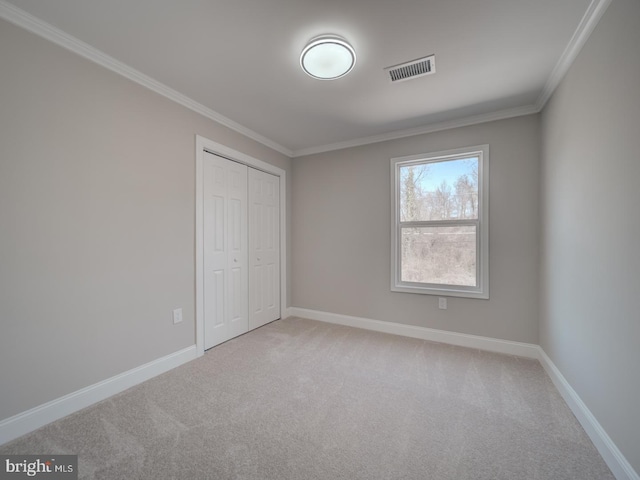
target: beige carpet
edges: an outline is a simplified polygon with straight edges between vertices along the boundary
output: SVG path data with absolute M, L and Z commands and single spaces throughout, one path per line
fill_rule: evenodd
M 0 454 L 79 454 L 80 479 L 296 479 L 386 479 L 465 479 L 606 480 L 613 476 L 537 361 L 393 336 L 295 318 L 278 321 L 213 349 L 201 358 L 1 447 Z

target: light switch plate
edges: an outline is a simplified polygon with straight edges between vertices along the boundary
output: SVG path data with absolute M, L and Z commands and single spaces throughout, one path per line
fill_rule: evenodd
M 447 309 L 447 298 L 445 297 L 439 297 L 438 300 L 438 308 L 441 309 Z
M 176 324 L 180 323 L 183 319 L 182 312 L 182 308 L 178 308 L 173 310 L 173 323 Z

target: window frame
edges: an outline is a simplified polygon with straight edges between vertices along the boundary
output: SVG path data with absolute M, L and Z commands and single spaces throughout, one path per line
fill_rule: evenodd
M 391 291 L 396 292 L 458 297 L 482 299 L 489 299 L 489 144 L 393 158 L 390 160 L 391 184 Z M 470 157 L 478 157 L 478 219 L 472 219 L 400 222 L 400 170 L 402 166 L 434 163 L 462 159 Z M 476 225 L 476 286 L 450 285 L 401 281 L 401 244 L 402 228 L 448 226 Z

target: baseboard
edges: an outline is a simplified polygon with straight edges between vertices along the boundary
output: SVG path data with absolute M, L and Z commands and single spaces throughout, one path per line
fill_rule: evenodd
M 193 345 L 120 374 L 13 416 L 0 421 L 0 445 L 33 431 L 45 425 L 82 409 L 183 364 L 196 358 L 196 346 Z
M 609 467 L 617 480 L 640 480 L 640 477 L 621 452 L 576 392 L 540 346 L 539 351 L 539 360 L 559 392 L 582 426 Z
M 289 309 L 291 315 L 325 322 L 415 338 L 488 351 L 524 357 L 538 359 L 539 348 L 537 345 L 453 332 L 418 326 L 414 326 L 370 319 L 325 312 L 295 307 Z

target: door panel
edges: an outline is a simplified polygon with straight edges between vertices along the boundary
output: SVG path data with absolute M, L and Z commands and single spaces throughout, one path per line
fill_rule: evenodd
M 248 331 L 248 270 L 247 257 L 248 251 L 247 234 L 247 167 L 205 152 L 204 159 L 204 203 L 203 215 L 204 231 L 204 324 L 205 350 Z
M 249 282 L 250 299 L 249 312 L 249 327 L 253 329 L 280 318 L 280 241 L 279 234 L 280 230 L 279 221 L 279 177 L 250 168 L 248 173 L 249 189 L 249 263 L 250 267 Z
M 223 268 L 219 270 L 214 270 L 211 277 L 213 284 L 211 287 L 211 294 L 219 301 L 210 303 L 210 313 L 212 317 L 212 325 L 215 327 L 223 326 L 224 322 L 224 275 L 225 273 Z M 212 329 L 210 333 L 214 333 Z

